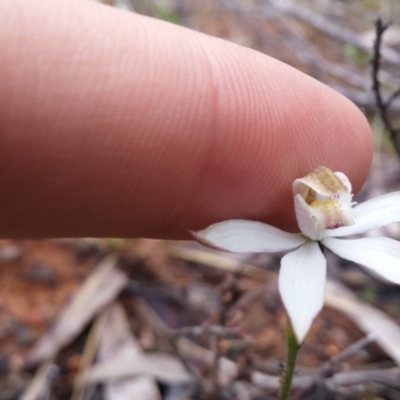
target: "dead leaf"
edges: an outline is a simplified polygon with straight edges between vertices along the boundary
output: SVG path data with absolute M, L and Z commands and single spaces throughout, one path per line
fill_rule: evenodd
M 100 361 L 117 360 L 120 358 L 127 359 L 129 358 L 132 363 L 136 362 L 137 357 L 143 354 L 142 350 L 136 338 L 132 335 L 127 317 L 121 305 L 115 303 L 110 309 L 107 314 L 99 348 L 99 357 Z M 161 398 L 157 384 L 154 378 L 149 376 L 141 376 L 128 379 L 108 382 L 104 386 L 104 392 L 106 400 L 123 400 L 127 399 L 148 400 L 160 400 Z
M 155 353 L 151 354 L 140 354 L 134 360 L 130 357 L 121 357 L 95 365 L 84 373 L 80 377 L 86 384 L 117 380 L 139 375 L 146 375 L 151 376 L 162 382 L 171 384 L 186 383 L 193 382 L 193 378 L 186 370 L 180 360 L 175 357 L 162 353 Z
M 87 279 L 71 301 L 62 312 L 51 329 L 35 346 L 27 360 L 27 365 L 34 365 L 54 357 L 61 348 L 72 341 L 101 309 L 112 301 L 128 283 L 128 279 L 126 275 L 116 267 L 117 262 L 115 256 L 110 256 L 100 263 L 96 269 Z
M 159 391 L 157 385 L 152 377 L 144 376 L 138 376 L 140 377 L 131 378 L 127 380 L 123 381 L 118 381 L 118 383 L 110 383 L 105 386 L 105 396 L 106 400 L 124 400 L 128 399 L 143 400 L 161 400 L 161 396 Z

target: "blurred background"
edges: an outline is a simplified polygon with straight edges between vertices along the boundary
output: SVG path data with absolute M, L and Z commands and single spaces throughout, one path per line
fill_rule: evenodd
M 175 400 L 219 399 L 258 400 L 276 398 L 285 355 L 285 314 L 276 286 L 280 255 L 237 256 L 210 250 L 194 243 L 139 239 L 109 239 L 72 239 L 37 241 L 0 241 L 0 400 L 24 399 Z M 168 21 L 258 50 L 291 65 L 340 92 L 359 106 L 369 119 L 375 139 L 374 159 L 369 179 L 356 200 L 361 201 L 400 188 L 400 155 L 397 128 L 400 124 L 400 1 L 380 0 L 102 0 L 104 4 Z M 400 399 L 400 288 L 328 252 L 329 276 L 325 304 L 300 352 L 292 399 Z M 372 234 L 400 239 L 400 227 L 394 224 Z M 392 24 L 382 33 L 376 53 L 377 17 Z

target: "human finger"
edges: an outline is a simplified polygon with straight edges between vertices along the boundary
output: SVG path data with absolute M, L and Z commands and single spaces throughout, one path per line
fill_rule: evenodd
M 363 183 L 370 165 L 372 145 L 369 127 L 362 113 L 348 100 L 322 84 L 283 63 L 254 51 L 171 24 L 84 1 L 16 0 L 0 3 L 2 56 L 0 74 L 0 235 L 7 237 L 113 236 L 184 237 L 188 229 L 199 229 L 214 222 L 234 218 L 261 220 L 294 229 L 291 182 L 320 164 L 347 173 L 356 189 Z

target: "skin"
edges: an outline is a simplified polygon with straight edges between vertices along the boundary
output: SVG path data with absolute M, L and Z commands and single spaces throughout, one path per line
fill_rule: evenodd
M 368 123 L 358 108 L 341 95 L 289 66 L 258 52 L 174 25 L 82 0 L 15 0 L 0 2 L 0 48 L 0 236 L 9 238 L 68 237 L 90 236 L 188 238 L 188 229 L 201 229 L 214 222 L 235 218 L 259 220 L 296 231 L 291 192 L 292 181 L 320 165 L 346 173 L 357 191 L 364 182 L 371 162 L 372 140 Z

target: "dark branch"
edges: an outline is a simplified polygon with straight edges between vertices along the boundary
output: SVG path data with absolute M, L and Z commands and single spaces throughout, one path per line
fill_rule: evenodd
M 400 94 L 400 88 L 393 93 L 386 101 L 383 100 L 382 95 L 381 86 L 379 78 L 379 71 L 381 67 L 381 60 L 382 40 L 384 32 L 386 31 L 390 24 L 391 23 L 384 24 L 380 18 L 376 22 L 376 38 L 374 44 L 374 53 L 372 61 L 372 71 L 373 91 L 375 95 L 376 103 L 382 120 L 388 132 L 396 152 L 400 158 L 400 145 L 397 137 L 399 133 L 399 129 L 394 128 L 389 117 L 389 110 L 392 103 Z

